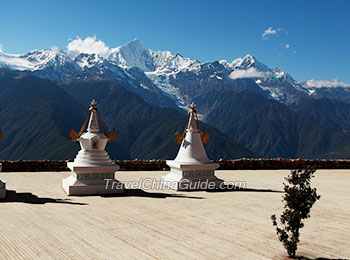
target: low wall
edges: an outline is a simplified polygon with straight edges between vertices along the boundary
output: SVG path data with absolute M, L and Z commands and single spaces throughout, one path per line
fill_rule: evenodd
M 350 160 L 314 160 L 292 159 L 247 159 L 228 160 L 222 160 L 212 161 L 220 164 L 219 170 L 251 170 L 282 169 L 294 169 L 303 168 L 306 166 L 313 166 L 319 169 L 350 169 Z M 25 172 L 48 171 L 70 171 L 67 167 L 67 161 L 50 161 L 46 160 L 34 161 L 28 161 L 20 160 L 18 161 L 0 161 L 0 171 L 7 172 Z M 115 162 L 119 165 L 121 171 L 165 171 L 169 170 L 165 160 L 125 160 L 127 161 L 116 160 Z
M 70 171 L 67 167 L 67 162 L 65 161 L 50 161 L 46 160 L 30 161 L 18 160 L 20 161 L 0 161 L 1 166 L 0 167 L 0 171 L 5 172 L 28 172 L 47 171 Z

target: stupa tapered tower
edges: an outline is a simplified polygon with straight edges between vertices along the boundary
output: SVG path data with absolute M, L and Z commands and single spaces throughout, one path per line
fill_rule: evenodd
M 162 177 L 162 182 L 164 185 L 176 190 L 203 190 L 219 188 L 223 180 L 217 178 L 214 174 L 214 170 L 218 168 L 220 164 L 214 163 L 210 163 L 203 144 L 209 140 L 209 136 L 208 133 L 204 135 L 200 128 L 195 104 L 192 103 L 190 108 L 186 125 L 182 136 L 178 133 L 176 133 L 175 140 L 181 145 L 175 160 L 169 160 L 165 163 L 172 169 L 168 175 Z
M 6 196 L 6 183 L 5 183 L 0 180 L 0 199 L 4 199 Z M 0 138 L 3 138 L 4 136 L 0 128 Z
M 105 150 L 106 145 L 108 141 L 114 141 L 116 134 L 115 129 L 109 134 L 107 133 L 100 115 L 97 109 L 97 103 L 93 100 L 90 106 L 90 109 L 86 119 L 78 135 L 72 128 L 72 130 L 69 136 L 75 141 L 79 140 L 81 148 L 73 162 L 67 164 L 71 170 L 71 174 L 69 177 L 62 180 L 62 186 L 67 195 L 83 195 L 106 194 L 120 193 L 124 192 L 124 185 L 115 179 L 115 173 L 119 168 L 119 166 L 113 163 Z M 99 127 L 98 118 L 104 131 L 104 133 L 101 133 Z M 89 120 L 87 132 L 83 133 L 88 119 Z

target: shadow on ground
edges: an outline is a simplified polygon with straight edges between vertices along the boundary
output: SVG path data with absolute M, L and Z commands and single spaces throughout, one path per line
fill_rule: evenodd
M 205 191 L 210 192 L 270 192 L 279 193 L 283 193 L 283 191 L 274 190 L 268 189 L 257 189 L 247 188 L 243 188 L 239 186 L 228 185 L 221 189 L 209 189 Z
M 36 204 L 57 203 L 63 204 L 80 205 L 88 205 L 85 203 L 76 202 L 69 200 L 71 199 L 55 199 L 51 198 L 39 197 L 31 193 L 17 193 L 16 191 L 8 190 L 6 192 L 6 198 L 4 199 L 0 199 L 0 203 L 11 203 L 16 202 L 21 203 Z
M 336 258 L 321 258 L 323 257 L 319 258 L 310 258 L 302 256 L 297 256 L 299 257 L 295 257 L 294 259 L 301 260 L 350 260 L 350 259 Z
M 294 259 L 301 260 L 350 260 L 350 259 L 333 258 L 321 258 L 323 257 L 319 258 L 310 258 L 302 256 L 297 256 L 299 257 L 295 257 Z
M 139 189 L 127 189 L 126 188 L 125 193 L 117 194 L 99 195 L 102 197 L 140 197 L 159 198 L 166 198 L 170 197 L 175 198 L 179 198 L 198 199 L 204 199 L 203 197 L 189 196 L 178 194 L 161 193 L 157 192 L 147 192 L 143 190 Z

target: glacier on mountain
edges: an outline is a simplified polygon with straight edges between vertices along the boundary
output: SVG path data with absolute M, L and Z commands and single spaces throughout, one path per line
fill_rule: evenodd
M 84 40 L 78 37 L 67 44 L 67 50 L 62 50 L 57 47 L 45 50 L 34 50 L 24 54 L 9 54 L 0 52 L 0 67 L 22 71 L 29 71 L 42 78 L 46 78 L 59 82 L 68 79 L 87 79 L 91 77 L 99 77 L 119 81 L 130 89 L 149 99 L 154 93 L 161 93 L 175 101 L 178 107 L 185 108 L 191 103 L 190 99 L 185 88 L 189 88 L 196 84 L 196 89 L 200 89 L 203 79 L 216 80 L 213 84 L 213 88 L 221 88 L 222 84 L 235 87 L 234 80 L 239 80 L 244 85 L 254 84 L 270 98 L 286 104 L 294 103 L 297 95 L 315 95 L 313 89 L 332 86 L 349 87 L 350 85 L 336 81 L 331 82 L 313 81 L 301 82 L 295 81 L 291 75 L 277 68 L 272 69 L 260 62 L 253 56 L 249 54 L 242 58 L 238 58 L 230 62 L 224 60 L 203 63 L 189 58 L 182 57 L 179 53 L 173 54 L 169 51 L 154 51 L 145 47 L 136 39 L 124 45 L 113 48 L 109 48 L 105 43 L 95 37 L 88 37 Z M 155 105 L 158 101 L 152 101 Z

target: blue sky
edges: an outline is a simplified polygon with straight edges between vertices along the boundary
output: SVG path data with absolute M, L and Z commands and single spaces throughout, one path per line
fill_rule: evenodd
M 22 53 L 35 49 L 49 48 L 56 46 L 65 49 L 70 40 L 78 36 L 82 38 L 94 35 L 111 47 L 122 45 L 136 38 L 146 47 L 155 50 L 169 50 L 174 53 L 180 53 L 185 57 L 206 61 L 225 59 L 230 61 L 249 53 L 270 67 L 278 67 L 290 73 L 297 80 L 329 80 L 336 79 L 350 84 L 350 1 L 345 0 L 313 1 L 219 1 L 190 1 L 142 0 L 114 1 L 64 1 L 6 1 L 0 2 L 0 43 L 5 53 Z M 262 37 L 264 31 L 270 33 Z

